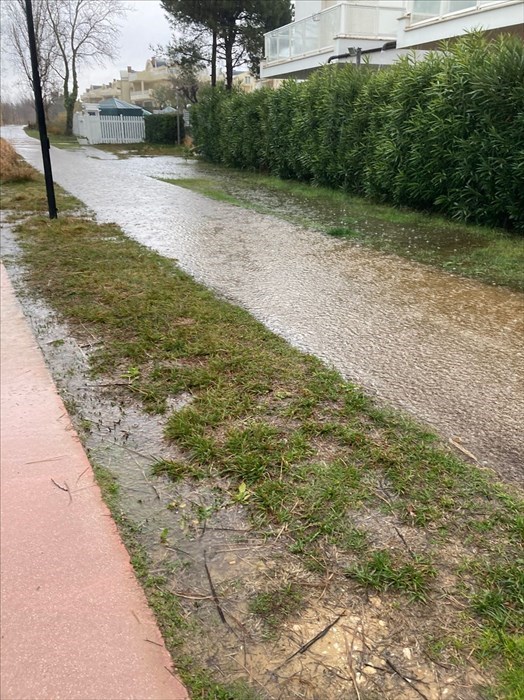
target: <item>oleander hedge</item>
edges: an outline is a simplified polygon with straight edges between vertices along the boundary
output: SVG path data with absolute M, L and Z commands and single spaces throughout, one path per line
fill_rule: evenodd
M 184 124 L 182 116 L 175 113 L 155 114 L 147 115 L 144 117 L 145 125 L 145 141 L 149 143 L 162 144 L 177 144 L 178 133 L 177 118 L 180 122 L 180 141 L 182 142 L 185 134 L 184 129 Z
M 325 66 L 304 82 L 287 81 L 277 91 L 263 89 L 250 94 L 213 89 L 205 92 L 191 114 L 195 145 L 206 159 L 233 167 L 264 171 L 281 177 L 302 180 L 347 191 L 397 205 L 435 211 L 462 220 L 505 227 L 524 234 L 524 42 L 517 37 L 503 36 L 491 41 L 474 32 L 418 61 L 412 56 L 402 58 L 391 68 L 379 70 L 350 66 Z

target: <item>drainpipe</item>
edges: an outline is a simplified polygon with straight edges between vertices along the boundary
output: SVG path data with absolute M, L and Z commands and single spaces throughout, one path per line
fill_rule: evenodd
M 330 56 L 327 62 L 329 65 L 332 61 L 345 58 L 356 57 L 356 64 L 358 68 L 361 64 L 361 55 L 380 52 L 397 48 L 396 47 L 396 41 L 390 41 L 383 44 L 382 46 L 368 49 L 357 48 L 351 47 L 347 53 Z

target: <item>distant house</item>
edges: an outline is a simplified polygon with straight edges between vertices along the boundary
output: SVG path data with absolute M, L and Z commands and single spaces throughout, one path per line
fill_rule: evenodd
M 81 102 L 89 104 L 97 104 L 102 101 L 109 98 L 119 98 L 121 92 L 120 81 L 115 79 L 110 83 L 99 85 L 91 85 L 89 89 L 81 96 Z
M 295 0 L 295 21 L 265 34 L 265 58 L 261 65 L 261 79 L 305 78 L 310 72 L 327 63 L 334 62 L 358 63 L 364 60 L 375 66 L 391 65 L 400 55 L 414 49 L 423 51 L 437 47 L 440 41 L 457 37 L 473 29 L 482 29 L 492 36 L 500 32 L 515 33 L 524 37 L 524 0 Z
M 146 62 L 145 70 L 137 71 L 128 66 L 126 70 L 120 71 L 120 79 L 116 79 L 105 85 L 92 85 L 81 97 L 82 103 L 100 103 L 103 99 L 116 98 L 144 108 L 150 111 L 160 106 L 155 99 L 154 90 L 161 86 L 170 87 L 173 71 L 164 60 L 153 57 Z
M 250 71 L 246 70 L 245 71 L 235 70 L 233 74 L 233 85 L 244 92 L 250 93 L 263 87 L 275 89 L 281 85 L 283 81 L 279 79 L 270 79 L 262 80 L 253 75 Z

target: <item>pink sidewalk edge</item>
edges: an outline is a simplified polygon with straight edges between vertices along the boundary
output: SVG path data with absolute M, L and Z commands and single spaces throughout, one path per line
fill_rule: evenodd
M 172 662 L 152 612 L 131 567 L 128 554 L 102 497 L 91 467 L 16 297 L 3 264 L 1 274 L 1 515 L 1 629 L 1 700 L 187 700 L 188 693 L 172 671 Z M 70 491 L 59 489 L 52 480 Z

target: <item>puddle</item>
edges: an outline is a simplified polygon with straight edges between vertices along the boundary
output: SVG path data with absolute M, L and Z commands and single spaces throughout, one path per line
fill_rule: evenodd
M 520 434 L 524 418 L 524 295 L 466 280 L 294 225 L 275 218 L 208 199 L 154 178 L 201 177 L 207 166 L 173 157 L 95 160 L 86 153 L 52 150 L 54 178 L 95 212 L 100 221 L 116 221 L 128 235 L 168 257 L 176 259 L 181 267 L 220 295 L 244 307 L 273 330 L 299 348 L 315 354 L 382 401 L 406 411 L 436 429 L 445 439 L 460 442 L 483 465 L 496 469 L 502 478 L 523 484 L 524 447 Z M 19 128 L 7 127 L 2 132 L 25 158 L 38 167 L 41 160 L 36 143 Z M 373 218 L 371 206 L 367 226 L 383 236 L 383 225 Z M 275 209 L 298 205 L 283 197 Z M 442 244 L 445 249 L 456 244 L 444 237 Z M 424 236 L 424 232 L 406 232 L 406 236 Z

